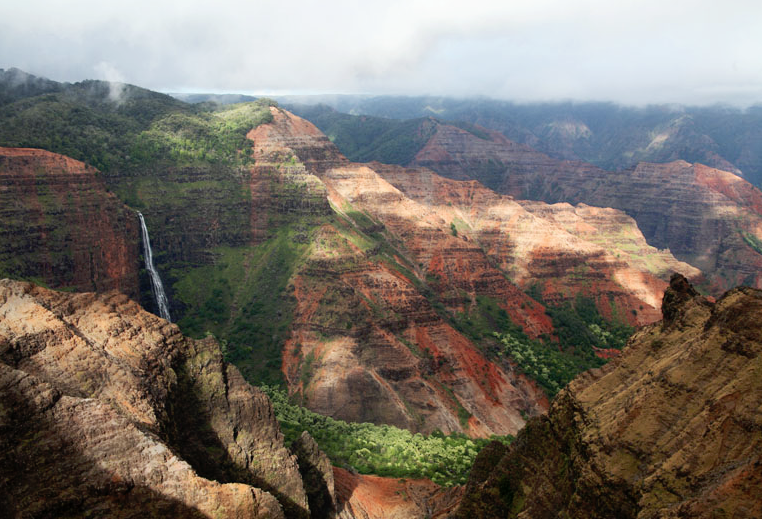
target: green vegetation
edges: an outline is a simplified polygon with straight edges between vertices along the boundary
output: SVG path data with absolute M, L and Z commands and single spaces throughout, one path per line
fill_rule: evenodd
M 580 372 L 603 365 L 606 361 L 596 356 L 594 348 L 622 348 L 634 329 L 616 319 L 612 322 L 605 320 L 598 311 L 593 300 L 579 295 L 572 304 L 568 303 L 556 307 L 546 306 L 546 312 L 552 319 L 558 342 L 544 336 L 541 341 L 530 339 L 519 326 L 512 322 L 506 311 L 500 307 L 495 299 L 484 296 L 477 296 L 475 306 L 468 312 L 457 316 L 453 324 L 460 331 L 482 346 L 486 353 L 492 357 L 509 359 L 516 363 L 521 371 L 538 383 L 551 398 Z M 541 301 L 539 290 L 530 290 L 530 295 Z
M 524 373 L 536 381 L 551 398 L 555 395 L 578 374 L 591 368 L 602 366 L 606 361 L 597 357 L 591 350 L 579 349 L 573 351 L 562 351 L 555 343 L 532 340 L 522 335 L 508 333 L 500 334 L 495 332 L 494 336 L 498 338 L 503 348 L 497 355 L 508 355 Z
M 746 231 L 739 230 L 739 232 L 747 245 L 748 245 L 758 253 L 762 255 L 762 240 L 759 239 L 754 235 Z
M 272 116 L 267 108 L 271 103 L 266 100 L 238 105 L 233 105 L 211 112 L 187 113 L 173 113 L 156 121 L 146 130 L 137 135 L 130 150 L 130 161 L 133 166 L 162 163 L 168 163 L 175 166 L 194 165 L 199 163 L 235 165 L 250 163 L 250 154 L 246 151 L 251 147 L 245 136 L 250 129 L 272 120 Z
M 102 81 L 84 81 L 73 85 L 61 84 L 45 93 L 18 98 L 0 106 L 0 144 L 4 146 L 35 147 L 67 155 L 91 165 L 106 173 L 136 170 L 167 164 L 177 166 L 202 161 L 206 164 L 239 164 L 248 160 L 248 154 L 239 153 L 244 149 L 246 132 L 271 117 L 267 108 L 273 102 L 265 100 L 219 108 L 213 105 L 189 105 L 166 95 L 127 85 L 116 91 L 114 86 Z
M 626 324 L 613 307 L 612 313 L 614 317 L 612 321 L 608 321 L 601 316 L 593 300 L 578 293 L 574 303 L 567 302 L 559 306 L 546 306 L 547 314 L 552 318 L 554 328 L 561 344 L 565 350 L 582 351 L 592 351 L 592 347 L 621 349 L 635 330 Z
M 274 236 L 258 246 L 237 248 L 221 247 L 215 250 L 217 256 L 213 264 L 173 273 L 179 280 L 174 286 L 175 296 L 187 309 L 178 324 L 185 334 L 199 338 L 210 333 L 226 342 L 226 359 L 238 366 L 245 378 L 252 382 L 271 384 L 283 384 L 280 368 L 281 350 L 290 332 L 292 303 L 287 288 L 289 280 L 310 246 L 293 238 L 304 231 L 299 225 L 281 227 Z
M 507 444 L 513 437 L 494 437 L 490 439 L 471 439 L 461 434 L 445 435 L 437 431 L 427 436 L 390 426 L 365 423 L 348 423 L 315 413 L 289 402 L 285 391 L 264 385 L 262 390 L 270 397 L 278 420 L 288 443 L 297 438 L 304 430 L 308 431 L 335 465 L 352 467 L 362 474 L 370 474 L 398 478 L 428 478 L 441 485 L 448 486 L 466 483 L 470 469 L 478 452 L 492 440 L 497 439 Z
M 500 307 L 496 299 L 486 296 L 476 296 L 476 305 L 467 313 L 456 316 L 454 323 L 455 328 L 478 343 L 483 343 L 485 339 L 489 339 L 493 337 L 494 332 L 507 332 L 524 335 L 522 329 L 511 320 L 506 310 Z
M 359 117 L 337 112 L 323 105 L 317 106 L 288 106 L 294 113 L 308 119 L 327 135 L 350 160 L 358 162 L 378 161 L 388 164 L 408 164 L 423 147 L 433 134 L 436 128 L 435 123 L 427 118 L 402 121 L 380 117 Z

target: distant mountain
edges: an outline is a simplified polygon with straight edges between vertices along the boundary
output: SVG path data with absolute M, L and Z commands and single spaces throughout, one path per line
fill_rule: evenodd
M 207 103 L 223 105 L 257 101 L 258 98 L 253 96 L 238 94 L 216 94 L 194 93 L 169 93 L 169 95 L 184 102 L 194 104 L 203 103 Z
M 668 162 L 681 159 L 691 163 L 697 162 L 739 174 L 758 187 L 762 186 L 762 106 L 739 109 L 721 106 L 699 107 L 660 105 L 639 108 L 621 106 L 609 103 L 564 103 L 520 104 L 483 98 L 461 99 L 435 97 L 351 96 L 285 96 L 278 99 L 298 114 L 311 119 L 311 115 L 296 105 L 323 104 L 345 114 L 372 116 L 402 120 L 431 117 L 446 121 L 461 121 L 499 131 L 512 141 L 530 146 L 555 158 L 569 160 L 582 160 L 609 170 L 627 169 L 641 162 Z M 330 134 L 323 122 L 315 120 L 319 127 Z M 348 155 L 354 159 L 351 149 L 347 148 Z

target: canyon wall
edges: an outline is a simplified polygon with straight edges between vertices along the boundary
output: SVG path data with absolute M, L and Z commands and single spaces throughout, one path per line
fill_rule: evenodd
M 678 161 L 662 164 L 641 163 L 632 169 L 612 172 L 579 161 L 561 161 L 509 140 L 497 132 L 485 130 L 478 135 L 441 123 L 438 129 L 410 165 L 426 166 L 445 176 L 456 179 L 474 178 L 499 192 L 523 199 L 540 200 L 550 203 L 564 202 L 619 209 L 634 218 L 649 244 L 660 249 L 667 249 L 678 258 L 701 270 L 707 279 L 700 284 L 717 296 L 738 283 L 762 288 L 762 214 L 760 207 L 762 192 L 735 174 L 701 165 Z
M 70 158 L 41 150 L 20 148 L 0 148 L 0 272 L 0 276 L 34 280 L 52 287 L 82 291 L 93 290 L 103 291 L 117 289 L 134 298 L 139 296 L 139 261 L 140 241 L 137 215 L 106 190 L 103 180 L 96 170 Z
M 681 275 L 674 276 L 663 302 L 663 321 L 638 331 L 620 358 L 577 378 L 554 400 L 548 415 L 531 421 L 508 450 L 496 444 L 479 455 L 466 490 L 466 496 L 456 517 L 643 517 L 758 517 L 762 512 L 760 466 L 762 462 L 762 423 L 758 412 L 762 390 L 758 374 L 762 349 L 762 292 L 748 287 L 734 288 L 714 303 L 700 296 Z

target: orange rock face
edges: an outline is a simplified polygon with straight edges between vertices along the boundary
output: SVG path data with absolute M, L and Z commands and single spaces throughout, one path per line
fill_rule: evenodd
M 3 223 L 0 229 L 0 275 L 38 280 L 54 287 L 101 291 L 117 289 L 135 298 L 138 294 L 139 248 L 139 227 L 136 215 L 106 189 L 96 170 L 68 157 L 36 149 L 0 148 L 0 219 Z
M 488 361 L 475 345 L 448 322 L 450 318 L 475 306 L 477 297 L 490 297 L 532 337 L 554 332 L 542 305 L 525 294 L 523 289 L 539 282 L 548 300 L 561 303 L 581 292 L 596 299 L 605 316 L 615 308 L 631 323 L 653 322 L 670 271 L 676 269 L 695 277 L 698 271 L 647 245 L 633 220 L 619 211 L 516 201 L 488 190 L 479 183 L 447 180 L 426 169 L 349 163 L 326 138 L 306 122 L 282 110 L 272 108 L 273 121 L 250 132 L 256 162 L 252 174 L 274 179 L 298 173 L 311 194 L 323 189 L 340 222 L 322 225 L 312 239 L 309 255 L 292 280 L 295 309 L 292 336 L 283 352 L 283 371 L 292 392 L 299 392 L 310 409 L 345 420 L 389 423 L 414 430 L 464 431 L 476 436 L 513 433 L 523 425 L 522 412 L 531 415 L 541 412 L 547 403 L 539 390 L 508 363 L 498 366 Z M 367 248 L 370 235 L 378 244 L 379 249 Z
M 449 125 L 440 125 L 432 138 L 416 157 L 412 164 L 426 166 L 453 179 L 477 178 L 496 191 L 519 198 L 616 208 L 632 216 L 650 245 L 668 250 L 678 258 L 701 270 L 705 277 L 703 284 L 716 295 L 740 283 L 762 289 L 762 192 L 735 174 L 683 161 L 660 164 L 642 163 L 630 170 L 609 172 L 586 163 L 553 159 L 526 146 L 513 143 L 497 132 L 487 132 L 489 138 L 485 139 Z

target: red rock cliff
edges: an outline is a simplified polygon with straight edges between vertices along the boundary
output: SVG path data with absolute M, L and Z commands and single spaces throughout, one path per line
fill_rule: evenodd
M 102 291 L 117 289 L 134 298 L 138 295 L 139 248 L 139 226 L 136 215 L 106 189 L 96 170 L 68 157 L 37 149 L 0 148 L 0 272 L 2 276 L 40 280 L 51 287 Z

